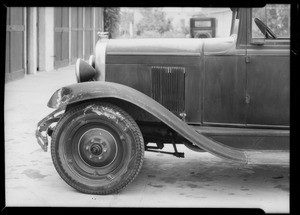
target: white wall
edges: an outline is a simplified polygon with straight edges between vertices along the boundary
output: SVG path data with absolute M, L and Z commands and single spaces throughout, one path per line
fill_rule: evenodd
M 37 66 L 39 71 L 48 71 L 53 70 L 54 66 L 54 32 L 53 34 L 54 26 L 54 8 L 50 7 L 28 7 L 27 10 L 27 63 L 28 61 L 27 68 L 27 74 L 35 74 L 37 71 Z
M 45 10 L 45 17 L 46 21 L 45 30 L 45 52 L 45 69 L 46 71 L 53 70 L 54 66 L 54 29 L 54 8 L 52 7 L 46 7 Z
M 37 8 L 35 7 L 28 7 L 27 10 L 27 63 L 28 61 L 27 68 L 27 74 L 35 74 L 37 70 L 37 26 L 36 28 L 37 20 Z
M 39 71 L 49 71 L 54 69 L 54 31 L 53 33 L 54 27 L 54 8 L 52 7 L 44 7 L 38 9 L 39 17 L 38 15 L 39 20 L 38 24 L 39 38 L 38 56 L 39 64 Z

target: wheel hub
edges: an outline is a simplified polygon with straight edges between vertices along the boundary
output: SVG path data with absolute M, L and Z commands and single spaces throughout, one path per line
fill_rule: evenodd
M 95 156 L 99 156 L 102 152 L 102 148 L 101 145 L 97 144 L 93 144 L 90 149 L 91 153 Z
M 103 129 L 98 128 L 94 128 L 87 131 L 80 137 L 78 147 L 79 145 L 79 154 L 84 161 L 88 164 L 92 166 L 99 167 L 103 167 L 108 165 L 113 162 L 116 157 L 118 149 L 117 147 L 117 143 L 113 135 L 108 131 Z

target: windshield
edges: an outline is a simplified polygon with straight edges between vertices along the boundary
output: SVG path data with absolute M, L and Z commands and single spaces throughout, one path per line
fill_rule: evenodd
M 230 8 L 205 8 L 195 7 L 191 8 L 185 7 L 180 7 L 138 8 L 124 8 L 120 8 L 119 20 L 114 31 L 114 38 L 210 38 L 227 37 L 231 35 L 232 16 L 233 12 Z
M 231 9 L 233 10 L 232 15 L 231 31 L 230 35 L 237 35 L 238 33 L 239 19 L 238 15 L 239 17 L 239 13 L 238 9 Z

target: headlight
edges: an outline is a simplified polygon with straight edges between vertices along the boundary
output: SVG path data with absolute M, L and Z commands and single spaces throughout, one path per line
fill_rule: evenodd
M 92 54 L 89 58 L 89 62 L 88 60 L 89 64 L 90 65 L 94 68 L 95 68 L 95 56 L 93 55 Z
M 91 63 L 91 65 L 83 60 L 81 59 L 77 59 L 76 64 L 75 70 L 76 78 L 78 83 L 83 82 L 92 81 L 94 79 L 96 72 L 92 65 Z M 92 63 L 92 60 L 91 61 Z

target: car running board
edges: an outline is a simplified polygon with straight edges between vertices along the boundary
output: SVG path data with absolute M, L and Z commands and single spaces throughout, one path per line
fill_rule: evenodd
M 286 166 L 284 165 L 289 165 L 290 161 L 290 155 L 289 151 L 269 150 L 271 151 L 262 150 L 258 151 L 254 151 L 248 150 L 250 151 L 244 151 L 245 154 L 247 158 L 247 164 L 253 165 L 257 164 L 274 165 L 281 165 Z

